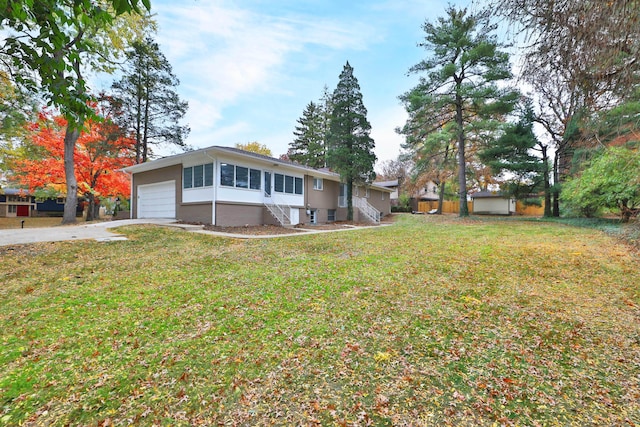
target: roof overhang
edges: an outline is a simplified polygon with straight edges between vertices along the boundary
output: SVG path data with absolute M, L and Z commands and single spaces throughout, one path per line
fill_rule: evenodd
M 266 167 L 274 168 L 276 170 L 279 168 L 296 171 L 319 178 L 327 179 L 332 181 L 341 182 L 340 175 L 332 171 L 316 169 L 283 160 L 245 151 L 231 147 L 214 146 L 182 153 L 123 168 L 122 170 L 130 174 L 135 174 L 177 165 L 182 164 L 187 158 L 203 155 L 214 159 L 221 155 L 231 158 L 248 159 Z M 369 187 L 382 191 L 390 193 L 395 190 L 374 184 Z

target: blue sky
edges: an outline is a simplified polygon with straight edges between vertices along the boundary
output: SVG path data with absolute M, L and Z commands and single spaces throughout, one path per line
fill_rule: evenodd
M 426 56 L 427 52 L 416 45 L 423 37 L 422 24 L 443 15 L 448 2 L 439 0 L 306 1 L 250 0 L 243 1 L 213 0 L 154 0 L 151 5 L 159 26 L 157 40 L 181 82 L 178 92 L 190 105 L 185 121 L 192 128 L 187 143 L 196 148 L 217 145 L 231 146 L 235 144 L 256 141 L 269 147 L 275 156 L 285 153 L 293 137 L 293 130 L 306 105 L 320 98 L 325 84 L 332 93 L 345 62 L 349 61 L 359 82 L 376 146 L 375 151 L 379 162 L 396 158 L 400 151 L 401 138 L 393 129 L 404 124 L 406 116 L 397 98 L 416 84 L 417 76 L 407 77 L 407 70 Z M 450 3 L 464 5 L 472 2 L 460 0 Z

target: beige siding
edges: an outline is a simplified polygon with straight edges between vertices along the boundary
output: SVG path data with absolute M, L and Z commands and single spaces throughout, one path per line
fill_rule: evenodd
M 179 216 L 179 207 L 182 202 L 182 165 L 175 165 L 168 167 L 134 174 L 132 185 L 133 191 L 131 203 L 131 210 L 133 219 L 137 217 L 137 193 L 139 185 L 152 184 L 166 181 L 175 180 L 176 189 L 175 193 L 177 198 L 176 203 L 177 207 L 176 212 L 178 219 L 188 220 Z
M 264 223 L 265 216 L 263 212 L 265 208 L 259 205 L 248 205 L 224 203 L 216 203 L 216 225 L 223 226 L 234 226 L 255 225 L 259 225 Z
M 390 193 L 385 192 L 371 188 L 370 193 L 370 197 L 368 200 L 368 202 L 384 215 L 387 215 L 391 213 Z
M 178 205 L 176 215 L 178 219 L 189 222 L 193 222 L 207 224 L 212 224 L 212 202 L 203 202 L 201 203 L 193 203 Z
M 339 182 L 323 179 L 323 190 L 313 190 L 313 176 L 307 175 L 305 179 L 306 204 L 309 209 L 316 210 L 317 219 L 317 223 L 324 223 L 328 222 L 328 211 L 333 209 L 338 211 Z M 303 223 L 309 223 L 310 219 L 304 208 L 300 214 L 300 221 Z M 343 218 L 340 218 L 338 212 L 336 214 L 336 220 L 346 220 L 346 212 Z

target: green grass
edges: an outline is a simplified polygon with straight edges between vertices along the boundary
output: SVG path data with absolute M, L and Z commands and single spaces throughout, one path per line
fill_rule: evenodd
M 220 424 L 271 425 L 620 425 L 640 424 L 640 272 L 638 254 L 601 231 L 556 224 L 519 221 L 461 220 L 451 217 L 405 215 L 394 226 L 355 231 L 251 241 L 217 238 L 152 226 L 121 228 L 130 241 L 46 243 L 0 250 L 0 425 L 213 425 Z

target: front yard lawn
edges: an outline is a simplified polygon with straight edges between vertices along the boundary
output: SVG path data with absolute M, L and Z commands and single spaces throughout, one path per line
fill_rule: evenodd
M 417 426 L 462 425 L 640 425 L 640 257 L 601 231 L 548 223 L 460 220 L 456 218 L 405 215 L 390 227 L 262 240 L 225 239 L 151 226 L 121 228 L 130 241 L 47 243 L 0 249 L 0 425 L 411 425 Z

